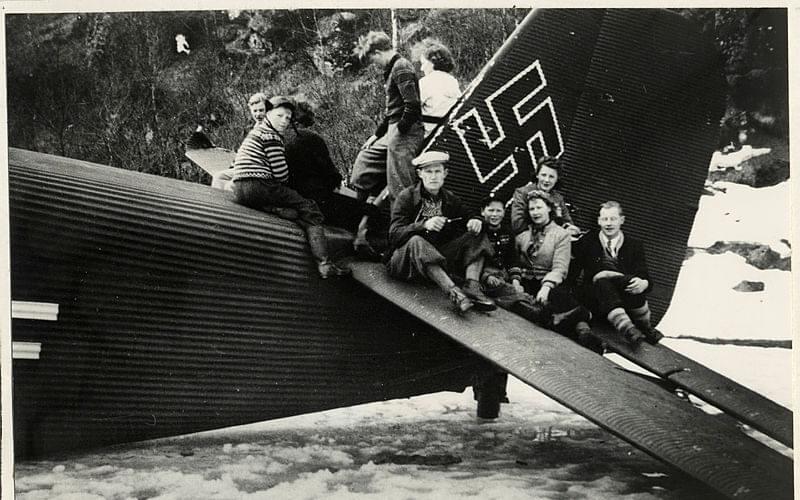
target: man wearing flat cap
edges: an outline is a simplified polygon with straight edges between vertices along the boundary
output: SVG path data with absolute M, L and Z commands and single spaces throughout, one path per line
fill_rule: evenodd
M 446 152 L 426 151 L 411 161 L 419 178 L 417 183 L 401 191 L 392 205 L 389 238 L 392 254 L 387 266 L 389 274 L 396 278 L 408 281 L 427 280 L 433 281 L 446 293 L 457 310 L 463 312 L 473 307 L 479 310 L 495 310 L 495 303 L 483 294 L 479 281 L 485 259 L 493 256 L 493 247 L 482 230 L 482 218 L 476 214 L 471 217 L 460 200 L 455 194 L 443 187 L 447 172 L 449 156 Z M 451 276 L 465 277 L 463 290 L 454 284 Z

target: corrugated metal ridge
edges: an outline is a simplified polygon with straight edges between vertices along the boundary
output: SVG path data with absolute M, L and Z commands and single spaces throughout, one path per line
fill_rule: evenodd
M 28 152 L 11 151 L 10 175 L 12 254 L 12 294 L 16 297 L 43 299 L 60 304 L 59 321 L 49 324 L 15 319 L 13 337 L 43 342 L 40 361 L 14 361 L 15 439 L 22 455 L 202 430 L 444 389 L 464 388 L 481 360 L 347 281 L 320 281 L 301 230 L 292 223 L 236 205 L 208 187 L 124 172 Z

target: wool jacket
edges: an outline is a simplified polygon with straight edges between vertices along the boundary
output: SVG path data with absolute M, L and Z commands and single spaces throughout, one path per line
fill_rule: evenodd
M 491 268 L 502 271 L 506 271 L 515 265 L 515 239 L 508 224 L 504 221 L 496 228 L 491 228 L 488 222 L 484 221 L 482 228 L 494 250 L 494 256 L 486 261 L 484 265 L 485 268 Z
M 483 221 L 480 216 L 471 216 L 460 200 L 455 194 L 445 188 L 440 189 L 439 195 L 442 201 L 442 216 L 451 219 L 459 219 L 448 223 L 440 232 L 429 232 L 424 227 L 425 219 L 421 217 L 424 192 L 424 188 L 421 181 L 401 191 L 392 205 L 389 232 L 389 243 L 395 249 L 401 246 L 415 235 L 420 235 L 433 244 L 443 244 L 463 234 L 466 230 L 466 224 L 469 219 L 473 218 Z
M 516 235 L 527 229 L 530 222 L 527 214 L 528 208 L 527 194 L 537 189 L 537 185 L 533 181 L 529 183 L 516 189 L 513 194 L 510 217 L 512 229 Z M 573 224 L 573 222 L 564 197 L 561 193 L 553 189 L 549 193 L 555 205 L 555 211 L 553 219 L 558 225 Z
M 289 173 L 285 155 L 283 139 L 279 133 L 267 124 L 263 122 L 255 125 L 247 135 L 240 146 L 234 159 L 232 177 L 233 181 L 246 178 L 258 178 L 271 179 L 284 184 L 288 181 Z
M 384 119 L 374 134 L 377 137 L 382 137 L 387 132 L 389 123 L 397 123 L 398 130 L 403 134 L 409 131 L 413 124 L 421 121 L 421 106 L 419 84 L 413 64 L 398 54 L 394 54 L 384 72 L 384 86 L 386 98 L 386 107 Z
M 551 282 L 554 286 L 563 283 L 569 270 L 571 254 L 571 236 L 567 230 L 557 225 L 553 220 L 543 227 L 539 232 L 532 226 L 516 236 L 516 266 L 521 269 L 522 274 L 532 276 L 536 279 L 543 282 Z M 534 243 L 534 239 L 540 236 L 541 232 L 542 243 L 534 255 L 530 255 L 529 249 Z M 512 270 L 510 273 L 514 279 L 521 272 Z
M 583 271 L 584 283 L 590 283 L 593 276 L 599 272 L 608 269 L 605 250 L 601 242 L 598 230 L 593 230 L 579 239 L 574 248 L 573 271 L 578 275 Z M 647 265 L 644 246 L 642 242 L 625 234 L 623 241 L 617 252 L 616 268 L 624 274 L 648 280 L 649 285 L 645 292 L 649 292 L 653 288 L 653 283 L 650 277 Z

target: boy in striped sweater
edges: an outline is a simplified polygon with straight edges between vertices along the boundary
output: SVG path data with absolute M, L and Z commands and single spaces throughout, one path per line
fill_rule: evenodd
M 267 207 L 290 208 L 297 212 L 297 221 L 306 232 L 311 252 L 317 261 L 319 274 L 323 278 L 349 274 L 349 269 L 339 267 L 331 261 L 328 254 L 326 237 L 322 225 L 324 218 L 315 202 L 305 198 L 286 185 L 289 177 L 282 135 L 290 124 L 295 107 L 291 100 L 282 96 L 276 96 L 268 100 L 261 94 L 255 94 L 250 100 L 251 111 L 262 103 L 265 111 L 264 119 L 257 122 L 243 141 L 236 155 L 232 171 L 232 189 L 235 201 L 242 205 L 261 210 L 267 210 Z

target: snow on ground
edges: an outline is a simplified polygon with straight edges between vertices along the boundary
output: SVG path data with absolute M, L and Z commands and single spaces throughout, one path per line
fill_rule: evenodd
M 790 249 L 780 239 L 790 240 L 791 230 L 791 183 L 787 181 L 774 186 L 758 188 L 727 182 L 714 183 L 715 187 L 725 189 L 726 193 L 718 193 L 713 196 L 701 196 L 700 205 L 688 243 L 690 247 L 708 248 L 717 241 L 742 241 L 766 244 L 784 257 L 789 255 Z
M 699 252 L 683 263 L 670 307 L 658 326 L 665 335 L 671 336 L 688 335 L 707 338 L 738 339 L 774 339 L 791 340 L 791 305 L 792 283 L 790 272 L 777 270 L 760 270 L 746 263 L 744 258 L 731 252 L 715 255 Z M 743 280 L 764 282 L 764 290 L 760 292 L 740 292 L 732 289 Z
M 188 499 L 462 499 L 598 498 L 619 499 L 685 498 L 688 492 L 713 495 L 703 487 L 675 475 L 662 464 L 616 438 L 513 378 L 509 385 L 510 404 L 503 406 L 503 419 L 485 424 L 475 420 L 471 392 L 432 394 L 409 399 L 375 403 L 186 436 L 120 446 L 43 461 L 17 464 L 17 499 Z

